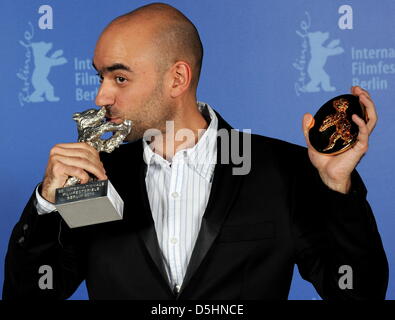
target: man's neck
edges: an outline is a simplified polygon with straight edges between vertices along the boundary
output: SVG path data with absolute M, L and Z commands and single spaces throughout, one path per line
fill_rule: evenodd
M 161 136 L 156 136 L 152 143 L 150 145 L 153 151 L 169 161 L 171 160 L 177 151 L 185 149 L 192 148 L 198 141 L 203 134 L 205 129 L 208 127 L 208 123 L 197 107 L 196 101 L 191 104 L 177 109 L 180 111 L 176 116 L 173 122 L 167 124 L 166 129 L 166 133 Z

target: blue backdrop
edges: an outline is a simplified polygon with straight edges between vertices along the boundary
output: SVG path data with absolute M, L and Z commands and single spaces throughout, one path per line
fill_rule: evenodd
M 378 109 L 379 121 L 371 139 L 369 152 L 357 167 L 368 188 L 368 199 L 374 211 L 390 265 L 390 282 L 386 299 L 395 299 L 394 261 L 395 249 L 395 181 L 395 172 L 393 162 L 395 155 L 395 108 L 395 1 L 391 0 L 294 0 L 215 0 L 176 0 L 167 2 L 184 12 L 197 25 L 205 50 L 202 74 L 198 94 L 200 100 L 210 103 L 234 127 L 304 145 L 304 140 L 301 129 L 301 119 L 305 112 L 314 113 L 325 101 L 338 94 L 347 93 L 352 85 L 360 85 L 370 91 Z M 72 113 L 93 106 L 98 82 L 91 64 L 95 42 L 102 29 L 113 18 L 149 2 L 132 0 L 70 0 L 66 1 L 38 0 L 0 0 L 0 11 L 3 15 L 0 24 L 2 46 L 0 57 L 2 74 L 0 78 L 1 123 L 0 148 L 2 154 L 0 162 L 0 199 L 1 203 L 0 228 L 0 290 L 3 282 L 3 263 L 10 234 L 35 186 L 42 179 L 50 148 L 58 142 L 73 142 L 77 139 L 75 124 L 71 118 Z M 311 285 L 302 280 L 296 270 L 289 299 L 320 299 Z M 76 299 L 87 299 L 85 284 L 71 298 Z

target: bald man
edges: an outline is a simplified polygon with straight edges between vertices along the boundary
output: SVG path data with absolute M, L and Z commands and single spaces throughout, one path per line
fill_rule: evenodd
M 366 107 L 369 118 L 367 123 L 354 114 L 353 120 L 359 127 L 358 141 L 354 147 L 340 155 L 330 157 L 317 153 L 308 142 L 308 130 L 312 115 L 306 114 L 302 122 L 308 149 L 270 138 L 240 132 L 231 128 L 210 105 L 197 101 L 196 95 L 203 55 L 202 45 L 196 28 L 181 12 L 168 5 L 156 3 L 139 8 L 112 21 L 101 34 L 96 46 L 93 62 L 102 83 L 96 98 L 97 106 L 106 106 L 108 122 L 120 123 L 126 119 L 132 120 L 133 126 L 125 144 L 111 154 L 99 154 L 85 143 L 58 144 L 51 149 L 44 180 L 35 190 L 11 236 L 6 261 L 3 299 L 29 298 L 67 299 L 85 279 L 90 299 L 287 299 L 294 267 L 297 263 L 301 276 L 312 283 L 323 299 L 384 299 L 388 280 L 388 265 L 371 209 L 366 200 L 366 189 L 354 168 L 368 149 L 368 139 L 377 121 L 375 107 L 368 93 L 357 86 L 351 90 Z M 99 179 L 109 179 L 125 201 L 124 220 L 73 229 L 68 228 L 53 205 L 55 189 L 63 187 L 69 176 L 76 176 L 85 184 L 91 173 Z M 51 288 L 43 289 L 39 284 L 43 265 L 51 268 Z M 246 151 L 250 165 L 240 174 L 240 164 L 232 156 L 240 150 Z M 229 139 L 224 139 L 218 132 L 225 133 Z M 181 131 L 183 139 L 176 138 Z

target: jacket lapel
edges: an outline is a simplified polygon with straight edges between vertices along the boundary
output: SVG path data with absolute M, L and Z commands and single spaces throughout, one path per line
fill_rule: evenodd
M 231 144 L 230 133 L 231 128 L 229 124 L 224 121 L 216 111 L 218 119 L 218 129 L 227 129 L 229 138 L 228 144 L 224 146 L 219 136 L 217 138 L 217 163 L 215 167 L 211 191 L 206 209 L 202 219 L 200 230 L 198 235 L 180 292 L 178 298 L 188 285 L 209 251 L 218 235 L 232 205 L 240 186 L 243 175 L 233 175 L 233 167 L 230 148 Z M 221 155 L 223 152 L 222 147 L 226 147 L 229 156 L 230 164 L 221 164 Z
M 148 197 L 145 180 L 146 165 L 142 156 L 141 158 L 142 160 L 140 166 L 139 183 L 141 192 L 140 196 L 143 203 L 143 210 L 144 220 L 147 222 L 144 228 L 139 229 L 139 234 L 146 247 L 146 248 L 157 268 L 163 279 L 166 283 L 170 291 L 173 293 L 166 270 L 164 264 L 163 259 L 156 232 Z
M 137 232 L 139 237 L 156 267 L 159 272 L 159 277 L 163 279 L 163 283 L 169 290 L 169 294 L 173 296 L 173 291 L 170 285 L 164 264 L 156 233 L 147 193 L 145 179 L 146 165 L 143 158 L 143 145 L 141 139 L 123 146 L 121 150 L 117 150 L 110 154 L 106 154 L 102 153 L 101 156 L 106 168 L 111 168 L 108 170 L 110 180 L 124 201 L 124 215 L 121 222 L 127 229 Z

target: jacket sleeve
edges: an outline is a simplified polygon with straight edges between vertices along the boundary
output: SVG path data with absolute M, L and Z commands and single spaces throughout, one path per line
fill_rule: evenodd
M 19 221 L 15 226 L 10 237 L 5 263 L 5 269 L 3 291 L 3 299 L 65 299 L 72 295 L 84 278 L 84 273 L 82 260 L 81 245 L 75 236 L 65 223 L 57 211 L 42 215 L 37 214 L 35 193 L 33 193 L 25 208 Z
M 388 282 L 388 264 L 381 240 L 371 208 L 366 198 L 367 191 L 358 173 L 354 170 L 352 174 L 352 185 L 349 194 L 344 194 L 331 190 L 322 182 L 316 169 L 309 163 L 297 174 L 293 188 L 293 214 L 292 221 L 296 260 L 301 276 L 313 284 L 318 293 L 323 299 L 334 300 L 352 300 L 385 299 Z

